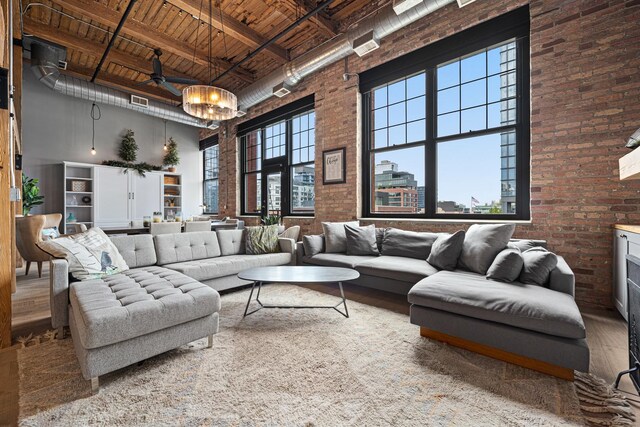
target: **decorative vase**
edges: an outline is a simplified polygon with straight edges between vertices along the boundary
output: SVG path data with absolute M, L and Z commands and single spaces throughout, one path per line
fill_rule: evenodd
M 66 222 L 69 223 L 76 223 L 77 221 L 77 219 L 73 213 L 72 211 L 68 216 Z
M 169 167 L 168 170 L 169 172 L 174 173 L 175 173 L 177 169 L 176 168 L 175 166 L 171 166 L 173 167 Z

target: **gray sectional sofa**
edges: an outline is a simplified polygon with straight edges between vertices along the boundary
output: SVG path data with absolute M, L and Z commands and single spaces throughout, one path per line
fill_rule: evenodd
M 574 274 L 562 257 L 558 257 L 558 264 L 552 271 L 546 287 L 515 282 L 507 283 L 486 279 L 486 276 L 459 269 L 452 271 L 441 271 L 429 264 L 426 260 L 385 255 L 380 240 L 381 231 L 377 229 L 378 241 L 382 255 L 362 256 L 321 252 L 311 256 L 307 255 L 302 244 L 297 245 L 297 261 L 299 265 L 334 266 L 353 268 L 361 274 L 353 284 L 406 295 L 410 304 L 410 321 L 422 328 L 420 334 L 566 379 L 573 379 L 573 370 L 589 372 L 589 355 L 584 324 L 574 298 Z M 534 246 L 547 246 L 544 240 L 527 241 Z
M 243 269 L 261 266 L 290 264 L 295 262 L 295 242 L 291 239 L 279 238 L 280 253 L 253 255 L 244 253 L 243 230 L 222 230 L 150 236 L 146 235 L 115 237 L 111 239 L 128 265 L 129 270 L 100 279 L 70 282 L 67 260 L 54 258 L 51 262 L 51 300 L 52 326 L 59 329 L 59 336 L 64 336 L 64 326 L 69 326 L 83 375 L 97 389 L 99 376 L 207 336 L 211 346 L 213 334 L 217 333 L 220 302 L 218 291 L 248 284 L 235 276 Z

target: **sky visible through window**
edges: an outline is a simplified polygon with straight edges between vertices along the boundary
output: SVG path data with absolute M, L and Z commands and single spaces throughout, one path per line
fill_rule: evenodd
M 461 203 L 469 207 L 473 196 L 482 205 L 499 202 L 501 198 L 501 161 L 501 133 L 470 137 L 464 137 L 470 132 L 515 124 L 515 43 L 511 41 L 499 46 L 493 47 L 439 66 L 436 71 L 437 125 L 437 137 L 460 137 L 454 140 L 441 141 L 437 143 L 437 200 Z M 397 170 L 413 173 L 418 187 L 425 186 L 425 162 L 416 156 L 425 156 L 423 147 L 403 149 L 403 144 L 425 140 L 425 117 L 434 113 L 427 111 L 425 98 L 426 86 L 424 72 L 390 84 L 373 90 L 373 135 L 372 150 L 394 146 L 394 150 L 376 153 L 373 160 L 378 164 L 382 159 L 398 164 Z

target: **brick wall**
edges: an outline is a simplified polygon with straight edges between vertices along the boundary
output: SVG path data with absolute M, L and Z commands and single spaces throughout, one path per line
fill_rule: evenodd
M 530 2 L 531 26 L 531 224 L 517 225 L 516 236 L 547 239 L 551 249 L 565 256 L 576 274 L 578 302 L 582 305 L 611 306 L 612 247 L 611 226 L 615 223 L 640 223 L 640 181 L 620 182 L 618 178 L 618 159 L 628 151 L 623 148 L 624 141 L 640 124 L 640 4 L 640 0 L 598 1 L 580 1 L 539 0 Z M 285 219 L 286 225 L 300 224 L 305 234 L 321 232 L 320 221 L 356 219 L 361 213 L 359 164 L 360 160 L 359 99 L 356 77 L 346 82 L 342 80 L 345 64 L 341 61 L 304 80 L 292 94 L 282 99 L 274 98 L 251 109 L 243 119 L 250 119 L 311 93 L 316 94 L 316 218 Z M 349 72 L 360 72 L 527 3 L 527 1 L 477 1 L 461 10 L 454 3 L 383 40 L 381 48 L 363 58 L 353 55 L 347 59 Z M 234 217 L 239 211 L 236 128 L 240 120 L 226 123 L 221 132 L 220 212 Z M 321 151 L 344 146 L 347 150 L 347 183 L 339 185 L 322 186 Z M 419 221 L 375 221 L 378 226 L 393 226 L 406 229 L 448 231 L 465 228 L 466 224 Z M 248 223 L 257 222 L 257 218 L 246 218 Z

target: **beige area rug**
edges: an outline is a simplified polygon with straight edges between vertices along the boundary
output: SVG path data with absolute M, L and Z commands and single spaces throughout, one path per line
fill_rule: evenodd
M 333 310 L 263 310 L 243 319 L 242 315 L 249 290 L 223 295 L 220 331 L 215 337 L 212 349 L 206 349 L 203 340 L 102 377 L 100 393 L 91 396 L 89 383 L 82 378 L 70 338 L 59 341 L 42 340 L 19 351 L 20 384 L 20 423 L 27 426 L 68 425 L 127 425 L 246 426 L 261 425 L 306 426 L 376 426 L 380 425 L 517 426 L 579 425 L 585 424 L 574 384 L 419 337 L 418 327 L 410 324 L 406 315 L 349 301 L 349 320 Z M 266 303 L 329 303 L 337 301 L 335 297 L 292 285 L 269 285 L 263 289 L 262 301 Z

